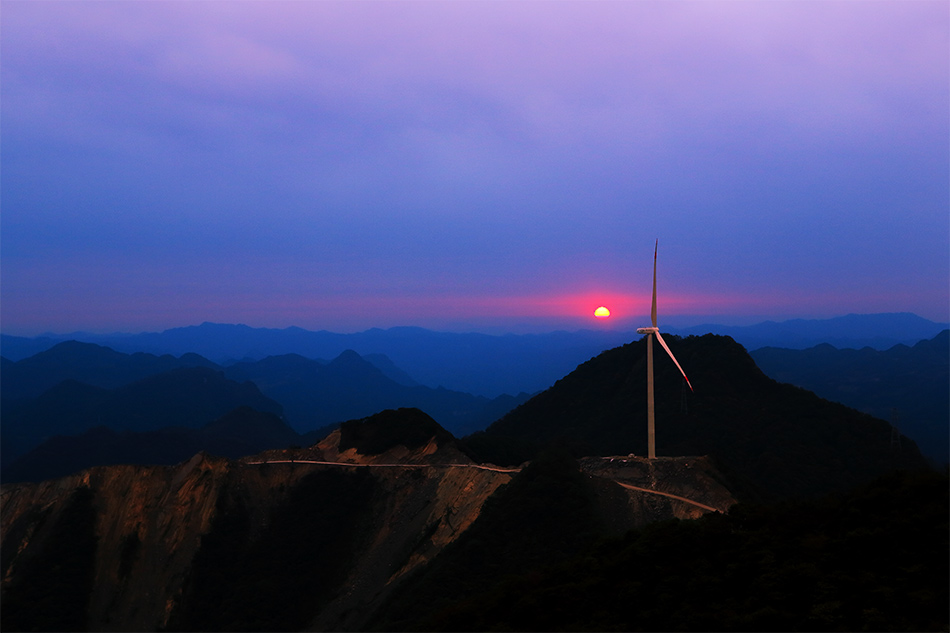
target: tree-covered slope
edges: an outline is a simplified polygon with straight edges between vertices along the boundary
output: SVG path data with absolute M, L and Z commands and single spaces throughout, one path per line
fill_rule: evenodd
M 925 463 L 913 442 L 904 437 L 899 446 L 893 442 L 889 423 L 822 399 L 802 389 L 774 381 L 761 373 L 747 351 L 728 337 L 709 335 L 687 338 L 669 337 L 669 345 L 689 376 L 696 392 L 687 391 L 677 370 L 658 345 L 655 350 L 656 443 L 658 455 L 712 455 L 738 491 L 748 498 L 773 499 L 846 489 L 865 482 L 896 467 L 917 468 Z M 511 462 L 527 459 L 539 448 L 555 441 L 568 445 L 578 455 L 646 454 L 646 343 L 643 339 L 602 353 L 490 426 L 485 432 L 465 438 L 470 447 L 485 458 Z

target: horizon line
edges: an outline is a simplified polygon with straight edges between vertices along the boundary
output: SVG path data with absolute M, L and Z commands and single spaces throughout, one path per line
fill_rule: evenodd
M 76 329 L 60 332 L 48 330 L 36 334 L 12 333 L 5 331 L 0 324 L 0 335 L 21 338 L 61 338 L 75 335 L 108 336 L 133 336 L 151 334 L 162 334 L 170 331 L 212 326 L 244 327 L 254 330 L 282 331 L 296 329 L 311 333 L 356 334 L 377 330 L 386 331 L 397 329 L 418 329 L 439 333 L 500 335 L 537 335 L 564 332 L 612 332 L 621 335 L 628 326 L 634 333 L 641 317 L 620 317 L 608 323 L 598 322 L 582 323 L 582 318 L 562 319 L 563 323 L 558 326 L 543 327 L 536 321 L 551 321 L 551 319 L 537 319 L 534 324 L 521 318 L 514 323 L 492 325 L 484 322 L 480 324 L 459 322 L 455 325 L 448 323 L 438 326 L 407 324 L 384 326 L 372 326 L 346 331 L 323 328 L 313 329 L 297 325 L 278 327 L 263 325 L 251 325 L 241 322 L 229 322 L 206 320 L 200 323 L 167 327 L 163 329 L 123 330 L 98 330 Z M 950 321 L 935 321 L 911 312 L 893 312 L 850 313 L 827 317 L 810 317 L 770 318 L 764 315 L 743 316 L 739 315 L 670 315 L 665 318 L 666 325 L 660 329 L 673 330 L 684 330 L 707 326 L 735 328 L 744 328 L 771 323 L 776 324 L 807 321 L 829 321 L 853 317 L 911 316 L 938 326 L 950 327 Z M 712 321 L 708 319 L 732 320 L 734 322 Z

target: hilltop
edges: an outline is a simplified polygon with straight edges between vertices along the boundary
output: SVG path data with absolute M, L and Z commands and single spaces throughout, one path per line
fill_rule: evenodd
M 674 365 L 662 357 L 655 363 L 657 455 L 710 455 L 741 493 L 758 500 L 820 494 L 850 488 L 896 468 L 921 468 L 927 465 L 913 441 L 905 437 L 895 443 L 893 429 L 887 422 L 822 399 L 805 390 L 769 379 L 756 365 L 744 348 L 728 337 L 709 334 L 701 337 L 669 337 L 669 346 L 690 377 L 696 393 L 688 391 Z M 466 438 L 472 448 L 498 463 L 517 463 L 536 453 L 542 447 L 555 442 L 570 448 L 575 455 L 646 454 L 645 339 L 600 354 L 482 431 Z

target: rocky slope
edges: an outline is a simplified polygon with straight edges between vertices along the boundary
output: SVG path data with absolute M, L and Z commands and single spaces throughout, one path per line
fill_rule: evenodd
M 36 484 L 11 484 L 2 488 L 3 627 L 5 631 L 36 627 L 54 629 L 86 627 L 90 630 L 355 630 L 364 628 L 372 614 L 399 586 L 476 523 L 488 498 L 520 475 L 519 470 L 474 463 L 448 432 L 419 410 L 402 409 L 347 423 L 320 443 L 308 448 L 271 451 L 233 461 L 201 454 L 171 467 L 115 466 L 93 468 L 72 476 Z M 595 492 L 601 534 L 621 534 L 632 527 L 663 518 L 691 518 L 734 502 L 710 464 L 701 458 L 676 458 L 651 466 L 630 458 L 586 460 L 582 474 Z M 68 592 L 75 606 L 68 614 L 46 609 L 43 596 L 63 597 Z M 64 561 L 50 557 L 61 551 L 80 553 Z

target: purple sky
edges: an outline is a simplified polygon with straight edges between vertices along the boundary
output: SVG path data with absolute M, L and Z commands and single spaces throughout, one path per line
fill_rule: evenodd
M 0 39 L 0 205 L 0 325 L 4 333 L 155 330 L 207 321 L 345 331 L 406 324 L 445 329 L 544 329 L 647 325 L 653 244 L 659 238 L 660 323 L 828 317 L 852 313 L 909 311 L 940 322 L 950 319 L 950 10 L 947 1 L 743 2 L 26 2 L 3 0 Z M 602 303 L 614 311 L 607 323 L 594 321 L 592 311 Z

